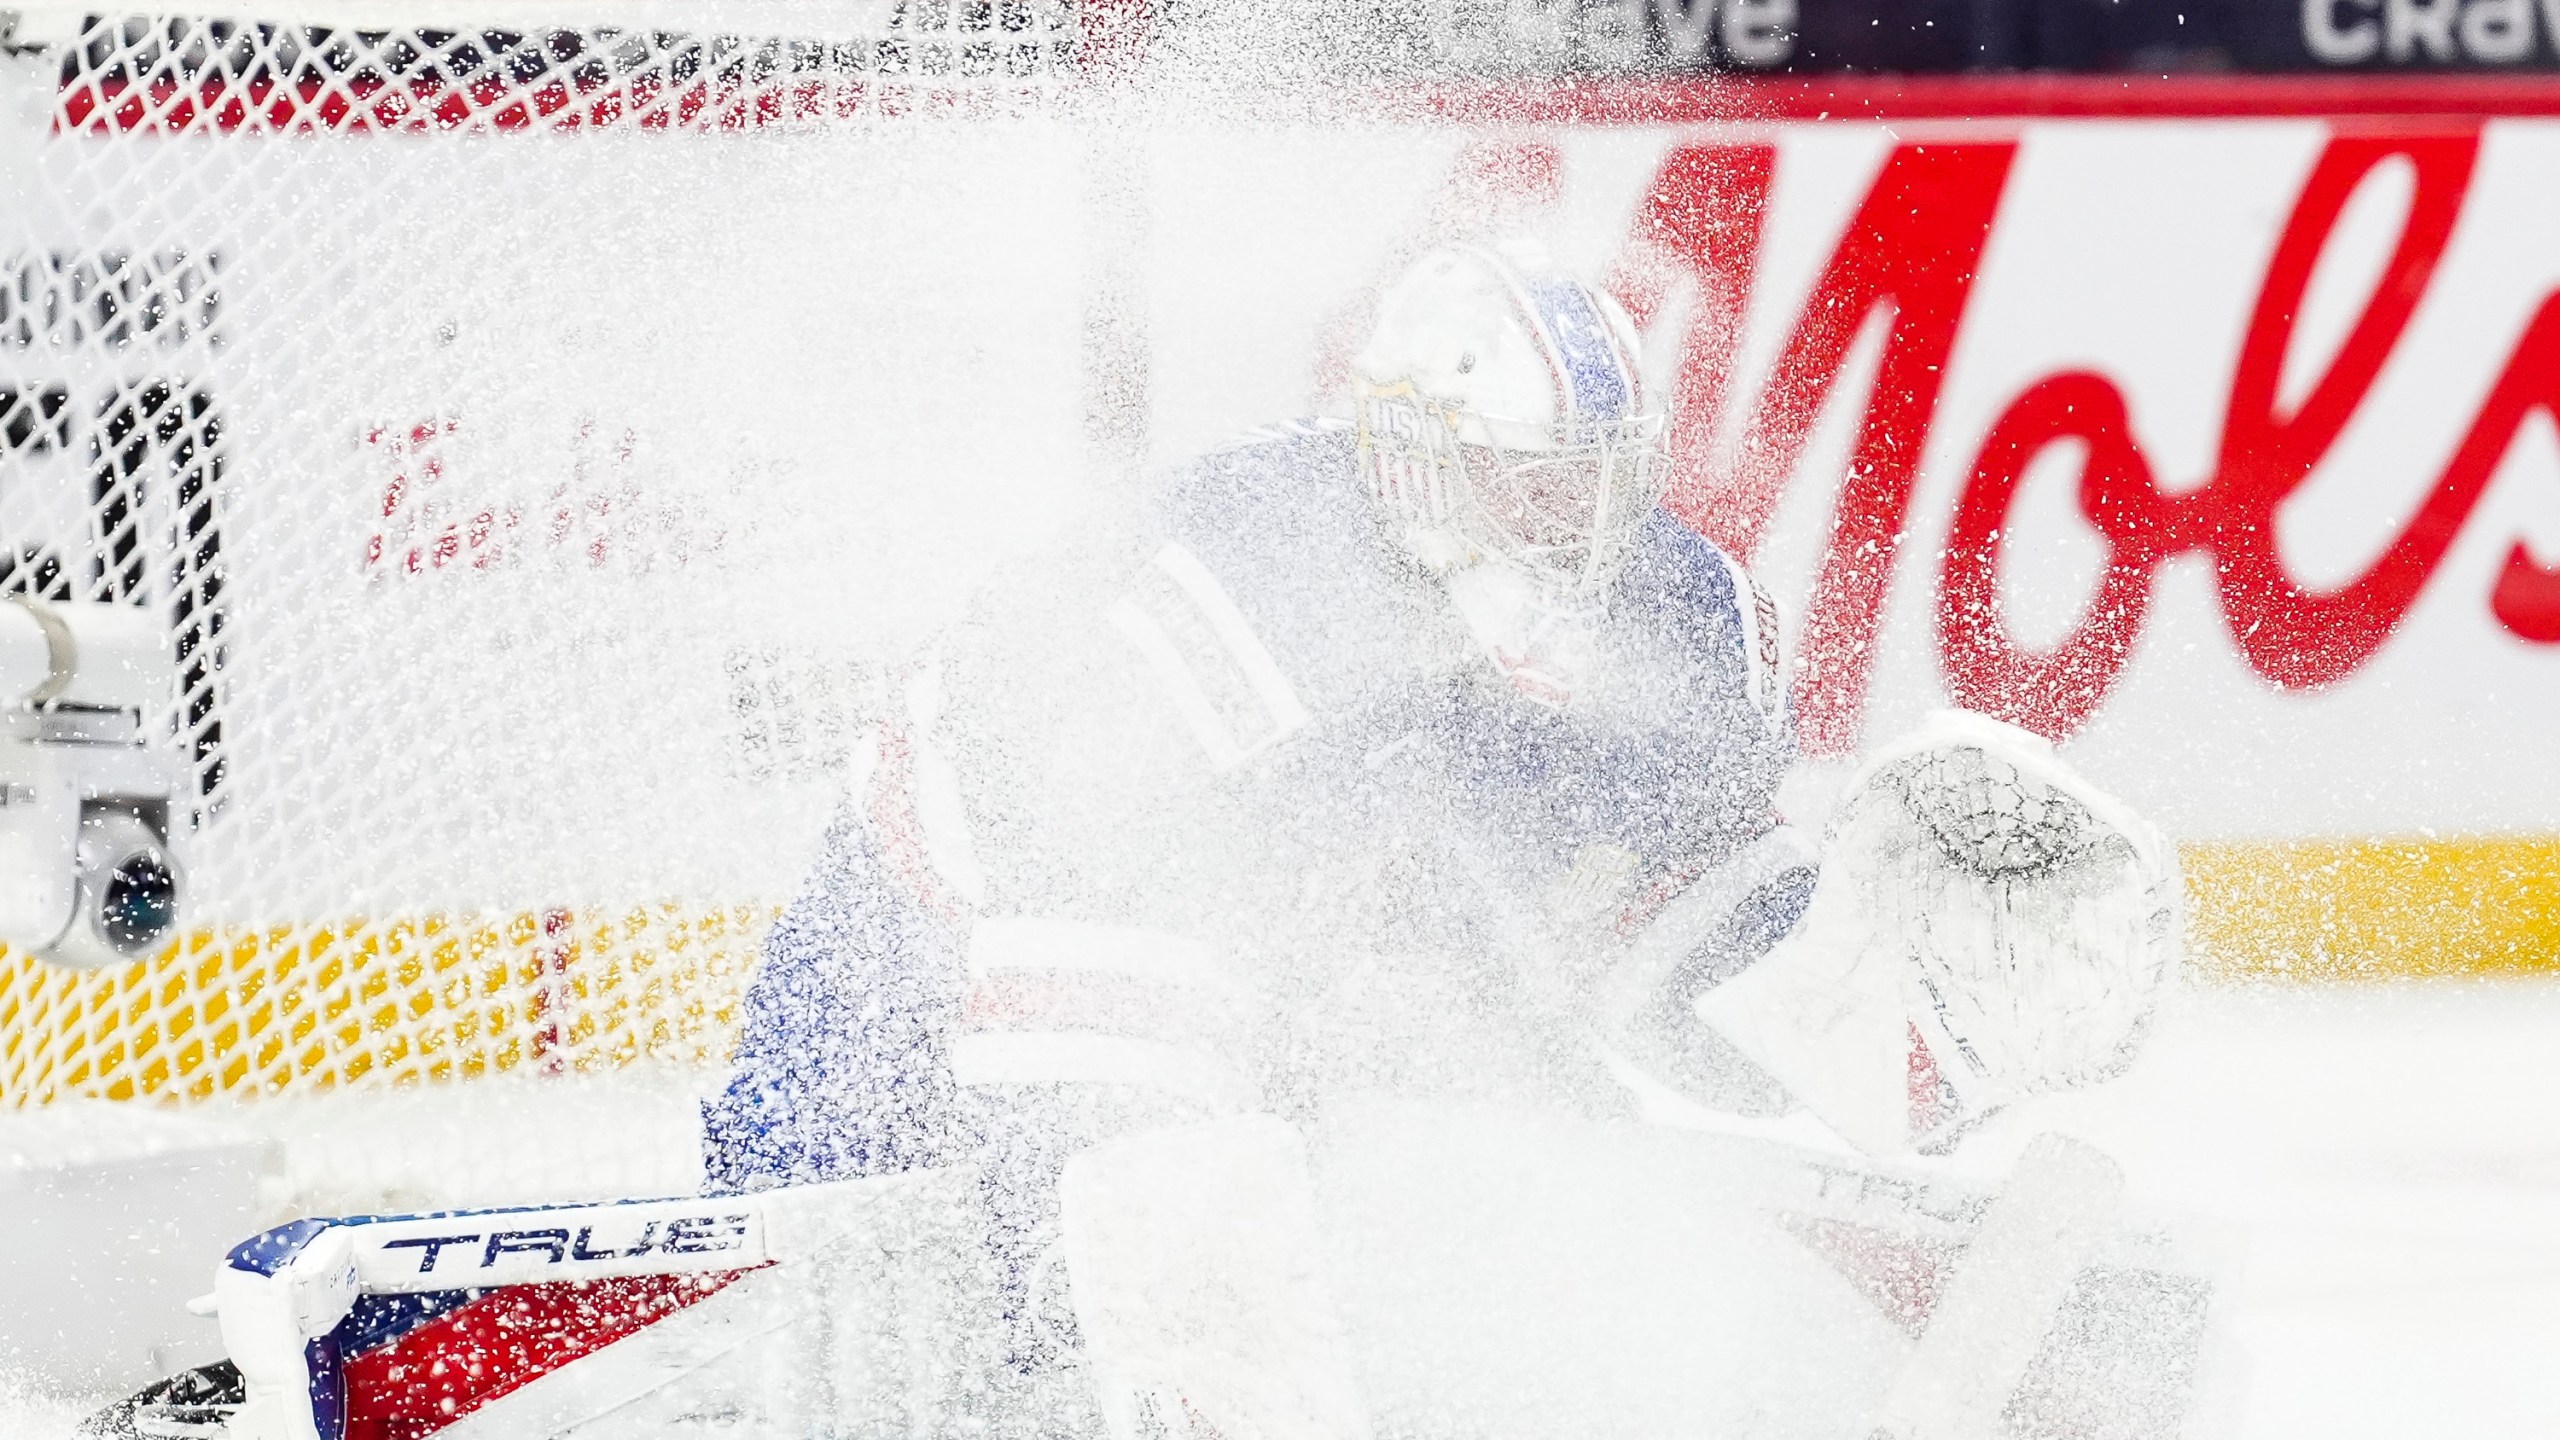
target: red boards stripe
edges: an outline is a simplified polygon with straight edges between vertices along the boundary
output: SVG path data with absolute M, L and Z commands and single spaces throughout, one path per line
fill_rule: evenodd
M 2474 71 L 2442 74 L 2086 74 L 1695 76 L 1658 79 L 1592 78 L 1496 83 L 1445 82 L 1382 91 L 1387 106 L 1423 116 L 1476 124 L 1648 125 L 1803 120 L 1890 122 L 2047 118 L 2436 116 L 2440 117 L 2547 116 L 2560 114 L 2560 74 Z
M 345 1363 L 347 1410 L 346 1440 L 420 1440 L 503 1395 L 712 1295 L 745 1271 L 522 1285 L 497 1290 L 373 1350 L 351 1357 Z
M 1894 122 L 2082 117 L 2478 117 L 2560 115 L 2560 74 L 2475 71 L 2461 73 L 1829 75 L 1791 76 L 1566 77 L 1510 83 L 1455 81 L 1382 86 L 1371 97 L 1386 115 L 1474 124 L 1674 125 L 1791 120 Z M 116 73 L 68 74 L 61 80 L 54 123 L 61 132 L 112 133 L 575 131 L 624 127 L 732 131 L 915 111 L 1002 109 L 981 92 L 851 74 L 768 80 L 683 78 L 660 66 L 627 75 L 543 73 L 523 82 L 502 73 L 454 82 L 432 73 L 390 81 L 370 71 L 290 82 L 216 73 L 156 74 L 139 81 Z M 1087 59 L 1106 72 L 1122 62 L 1096 53 Z

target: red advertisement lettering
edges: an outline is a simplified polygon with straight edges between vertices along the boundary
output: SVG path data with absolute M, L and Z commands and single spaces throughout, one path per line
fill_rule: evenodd
M 1958 701 L 2061 738 L 2085 723 L 2121 671 L 2136 641 L 2157 565 L 2171 556 L 2200 550 L 2212 558 L 2226 624 L 2241 655 L 2267 681 L 2284 688 L 2320 687 L 2354 672 L 2389 639 L 2439 566 L 2528 414 L 2560 404 L 2560 295 L 2546 300 L 2533 317 L 2453 456 L 2404 528 L 2354 580 L 2330 590 L 2310 590 L 2288 572 L 2277 546 L 2276 513 L 2329 453 L 2393 352 L 2443 256 L 2472 173 L 2478 135 L 2469 130 L 2434 135 L 2340 136 L 2330 141 L 2295 203 L 2260 291 L 2236 369 L 2214 472 L 2198 488 L 2164 496 L 2129 429 L 2122 397 L 2110 381 L 2090 373 L 2053 376 L 2027 389 L 1995 423 L 1960 502 L 1942 566 L 1937 623 L 1948 687 Z M 2089 448 L 2079 493 L 2081 511 L 2106 542 L 2108 563 L 2078 626 L 2051 652 L 2025 652 L 2009 636 L 1997 590 L 1998 543 L 2019 475 L 2046 444 L 2076 438 Z M 2404 156 L 2416 175 L 2415 195 L 2392 252 L 2345 341 L 2298 408 L 2282 412 L 2275 391 L 2309 279 L 2354 190 L 2378 163 Z M 2560 642 L 2560 580 L 2516 544 L 2490 598 L 2493 616 L 2521 638 Z
M 2354 579 L 2333 589 L 2311 589 L 2289 573 L 2277 543 L 2276 514 L 2330 453 L 2397 347 L 2444 254 L 2472 176 L 2479 134 L 2470 128 L 2333 136 L 2310 172 L 2283 228 L 2244 335 L 2213 470 L 2198 486 L 2162 488 L 2114 380 L 2090 370 L 2055 373 L 2028 385 L 1993 422 L 1958 499 L 1937 576 L 1936 632 L 1948 690 L 1958 702 L 2061 738 L 2080 728 L 2102 703 L 2138 644 L 2160 563 L 2191 552 L 2210 557 L 2232 641 L 2254 671 L 2279 688 L 2325 686 L 2355 671 L 2389 640 L 2440 565 L 2527 418 L 2560 410 L 2560 294 L 2539 305 L 2454 453 L 2403 529 Z M 1681 147 L 1667 159 L 1637 220 L 1637 264 L 1621 266 L 1621 290 L 1641 324 L 1661 313 L 1664 269 L 1694 280 L 1700 296 L 1674 388 L 1675 510 L 1736 555 L 1753 555 L 1848 347 L 1877 305 L 1891 307 L 1890 331 L 1803 620 L 1795 698 L 1804 746 L 1816 754 L 1853 748 L 1882 609 L 1946 363 L 2009 167 L 2010 145 L 1903 146 L 1890 156 L 1821 275 L 1742 431 L 1737 460 L 1719 463 L 1714 450 L 1774 164 L 1768 147 Z M 2072 630 L 2049 650 L 2028 649 L 2011 634 L 1997 580 L 2017 486 L 2046 447 L 2074 440 L 2084 448 L 2077 507 L 2105 544 L 2105 564 Z M 2387 262 L 2340 347 L 2297 406 L 2280 405 L 2277 388 L 2313 272 L 2361 181 L 2393 156 L 2412 166 L 2415 194 Z M 2525 640 L 2560 644 L 2560 575 L 2515 543 L 2487 601 L 2497 623 Z
M 1702 298 L 1675 385 L 1673 511 L 1738 557 L 1752 556 L 1851 344 L 1879 305 L 1891 310 L 1885 345 L 1800 634 L 1793 694 L 1801 740 L 1812 753 L 1840 753 L 1854 746 L 1886 590 L 1905 525 L 1915 471 L 1939 397 L 1946 363 L 2016 147 L 2009 142 L 1902 146 L 1893 151 L 1824 268 L 1742 432 L 1739 459 L 1727 470 L 1712 455 L 1740 315 L 1747 303 L 1772 165 L 1768 147 L 1681 147 L 1666 162 L 1638 218 L 1638 237 L 1695 279 Z M 1631 283 L 1622 295 L 1640 322 L 1654 318 L 1661 296 Z

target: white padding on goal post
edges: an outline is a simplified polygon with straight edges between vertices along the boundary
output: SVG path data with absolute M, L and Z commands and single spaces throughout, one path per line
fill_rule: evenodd
M 0 1213 L 22 1240 L 0 1255 L 0 1371 L 37 1384 L 80 1389 L 128 1388 L 221 1356 L 217 1328 L 185 1310 L 228 1247 L 254 1229 L 270 1145 L 258 1136 L 213 1121 L 134 1106 L 74 1103 L 0 1116 Z

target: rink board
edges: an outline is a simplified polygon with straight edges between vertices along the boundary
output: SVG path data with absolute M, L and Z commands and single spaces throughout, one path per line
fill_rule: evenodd
M 1426 244 L 1528 231 L 1640 310 L 1649 371 L 1678 400 L 1681 512 L 1755 560 L 1796 638 L 1798 712 L 1810 749 L 1840 757 L 1958 699 L 2069 737 L 2072 757 L 2189 846 L 2200 972 L 2333 978 L 2547 969 L 2560 962 L 2560 770 L 2542 759 L 2560 687 L 2560 311 L 2560 121 L 2447 116 L 2181 115 L 1807 121 L 1510 103 L 1315 124 L 1110 119 L 1105 144 L 1063 114 L 893 125 L 822 117 L 636 129 L 598 120 L 357 133 L 305 115 L 294 134 L 214 134 L 174 113 L 46 109 L 21 89 L 0 177 L 15 196 L 0 379 L 20 395 L 63 386 L 80 424 L 158 382 L 221 410 L 224 476 L 223 790 L 190 856 L 205 933 L 147 968 L 78 978 L 11 961 L 0 1093 L 185 1093 L 719 1053 L 754 934 L 812 854 L 881 671 L 951 613 L 986 571 L 1089 507 L 1090 312 L 1115 314 L 1144 357 L 1145 462 L 1160 465 L 1324 401 L 1384 276 Z M 117 345 L 76 325 L 76 254 L 106 249 L 219 292 L 219 324 Z M 76 531 L 88 464 L 71 433 L 48 453 L 16 449 L 0 506 L 12 542 Z
M 2547 406 L 2560 396 L 2560 360 L 2532 323 L 2560 285 L 2560 201 L 2541 180 L 2560 159 L 2560 127 L 2544 121 L 2190 120 L 1726 126 L 1540 126 L 1496 133 L 1198 135 L 1159 142 L 1155 328 L 1158 450 L 1169 459 L 1311 400 L 1322 347 L 1392 255 L 1466 229 L 1445 218 L 1472 205 L 1543 232 L 1563 260 L 1656 302 L 1644 332 L 1654 373 L 1678 384 L 1684 347 L 1696 358 L 1688 400 L 1725 372 L 1718 404 L 1685 409 L 1677 505 L 1753 556 L 1795 628 L 1799 717 L 1814 748 L 1839 754 L 1962 697 L 2071 738 L 2073 758 L 2184 840 L 2545 833 L 2560 810 L 2560 774 L 2536 761 L 2559 678 L 2560 463 Z M 2096 479 L 2180 499 L 2210 485 L 2233 533 L 2269 510 L 2274 541 L 2263 558 L 2184 513 L 2109 547 L 2082 509 L 2076 406 L 2112 461 Z M 1742 294 L 1735 324 L 1692 303 L 1700 272 Z M 2249 587 L 2217 592 L 2216 566 L 2264 559 Z M 1814 582 L 1875 558 L 1876 590 Z M 1910 301 L 1890 345 L 1881 296 Z M 1792 464 L 1737 457 L 1746 437 Z M 1731 218 L 1744 203 L 1759 207 L 1756 238 Z M 2410 307 L 2371 303 L 2381 280 Z M 2266 457 L 2290 446 L 2303 474 Z

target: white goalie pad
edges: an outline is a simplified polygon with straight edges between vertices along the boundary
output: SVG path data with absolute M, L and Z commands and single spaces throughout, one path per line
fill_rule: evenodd
M 1926 1143 L 2009 1102 L 2109 1079 L 2132 1060 L 2178 957 L 2178 881 L 2173 852 L 2149 825 L 2078 775 L 2038 736 L 1977 715 L 1942 711 L 1917 733 L 1869 758 L 1853 779 L 1830 827 L 1820 879 L 1803 921 L 1757 966 L 1701 997 L 1696 1011 L 1852 1143 L 1879 1155 Z
M 1935 1298 L 1927 1325 L 1889 1387 L 1875 1435 L 1882 1440 L 1966 1440 L 1998 1434 L 2057 1318 L 2064 1314 L 2075 1285 L 2116 1229 L 2123 1177 L 2112 1161 L 2089 1145 L 2047 1134 L 2030 1144 L 2002 1192 L 1990 1200 L 1950 1278 Z
M 222 1319 L 252 1392 L 224 1429 L 101 1431 L 244 1437 L 396 1435 L 454 1440 L 638 1440 L 711 1434 L 754 1440 L 840 1435 L 1094 1437 L 1096 1410 L 1113 1440 L 1364 1440 L 1377 1433 L 1558 1440 L 1634 1435 L 1802 1440 L 1882 1433 L 1909 1440 L 2002 1433 L 2023 1440 L 2099 1434 L 2141 1440 L 2193 1435 L 2221 1272 L 2175 1235 L 2117 1215 L 2113 1167 L 2077 1146 L 2044 1144 L 1997 1190 L 1917 1165 L 1885 1165 L 1763 1141 L 1474 1106 L 1349 1100 L 1298 1130 L 1264 1116 L 1136 1134 L 1087 1152 L 1066 1175 L 1063 1257 L 1083 1352 L 1032 1386 L 999 1348 L 971 1177 L 963 1170 L 709 1200 L 479 1212 L 319 1227 L 269 1247 L 264 1294 L 226 1293 Z M 651 1251 L 672 1235 L 734 1240 L 691 1269 L 472 1288 L 454 1309 L 401 1311 L 444 1292 L 388 1293 L 366 1274 L 624 1265 L 656 1222 Z M 335 1408 L 311 1398 L 333 1364 Z
M 2114 1167 L 2086 1147 L 2045 1138 L 1999 1188 L 1755 1139 L 1586 1122 L 1508 1109 L 1373 1100 L 1344 1102 L 1300 1133 L 1266 1117 L 1133 1136 L 1093 1151 L 1070 1168 L 1065 1233 L 1075 1308 L 1114 1440 L 1463 1434 L 1481 1440 L 1572 1440 L 1633 1435 L 1801 1440 L 1886 1433 L 1898 1440 L 2032 1440 L 2094 1434 L 2160 1440 L 2191 1433 L 2217 1270 L 2173 1236 L 2118 1214 Z
M 1368 1435 L 1341 1323 L 1321 1277 L 1317 1225 L 1303 1146 L 1294 1128 L 1266 1115 L 1137 1134 L 1090 1150 L 1068 1164 L 1061 1196 L 1064 1246 L 1077 1320 L 1112 1440 L 1365 1440 Z

